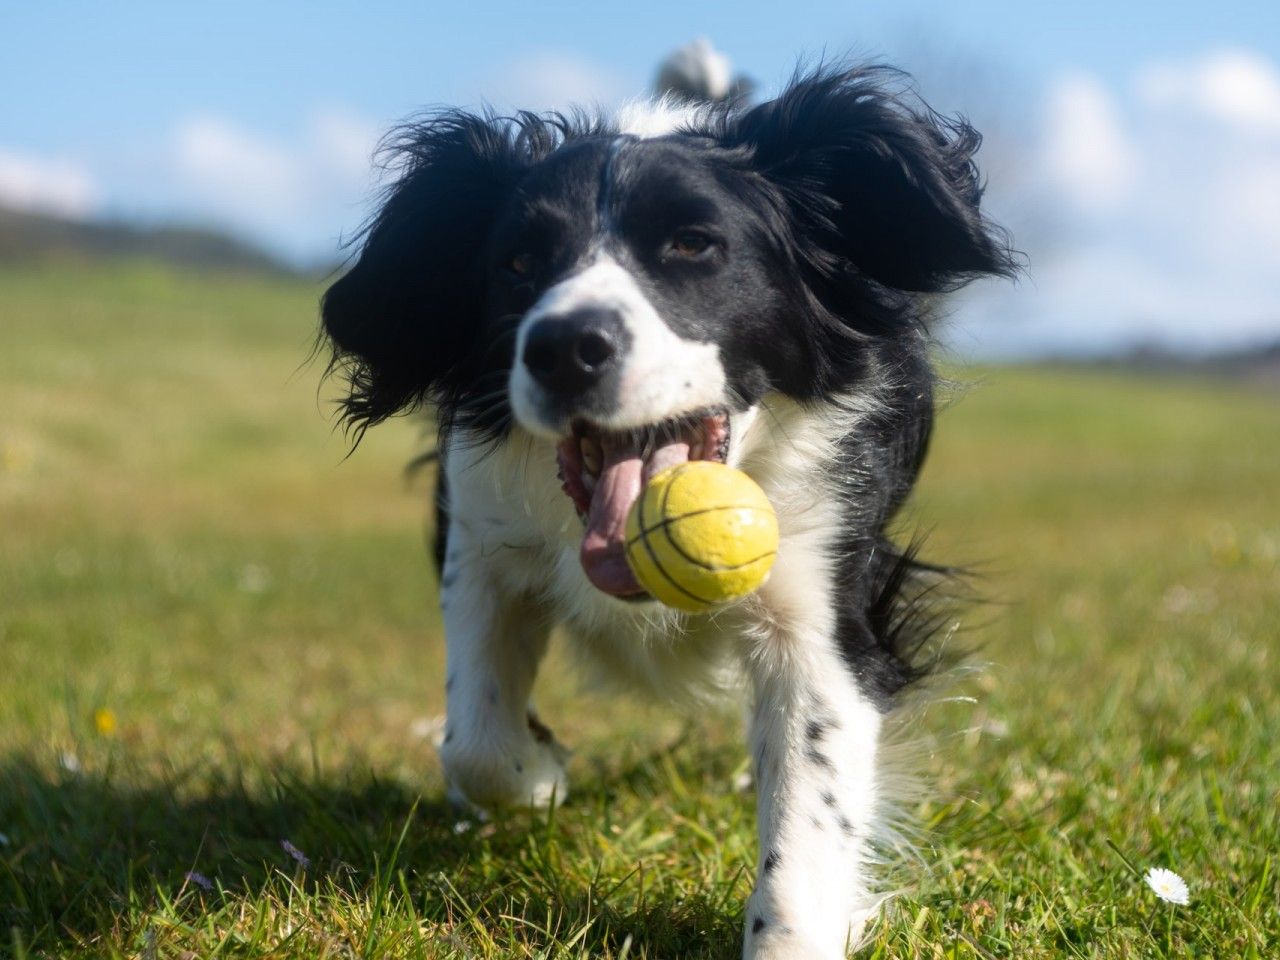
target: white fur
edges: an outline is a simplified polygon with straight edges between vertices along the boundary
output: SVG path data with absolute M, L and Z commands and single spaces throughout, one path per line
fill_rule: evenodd
M 802 956 L 817 958 L 843 958 L 851 933 L 856 939 L 875 899 L 864 873 L 877 818 L 876 762 L 880 715 L 862 695 L 832 641 L 834 630 L 829 573 L 830 531 L 837 529 L 832 502 L 828 500 L 812 511 L 781 544 L 775 572 L 759 596 L 763 617 L 749 628 L 748 668 L 754 685 L 755 706 L 750 733 L 756 776 L 760 857 L 756 887 L 746 912 L 746 957 Z M 821 729 L 818 736 L 809 735 L 814 723 Z M 779 859 L 767 870 L 771 853 Z
M 685 126 L 693 124 L 707 111 L 707 107 L 667 96 L 633 100 L 626 103 L 615 114 L 613 121 L 620 133 L 644 139 L 650 139 L 668 135 Z
M 732 417 L 730 460 L 760 483 L 778 511 L 781 541 L 774 573 L 759 593 L 711 616 L 686 616 L 651 603 L 625 603 L 593 589 L 577 560 L 582 529 L 568 498 L 558 489 L 553 442 L 519 427 L 496 450 L 458 432 L 446 450 L 451 518 L 444 581 L 449 664 L 449 740 L 441 752 L 454 792 L 478 803 L 543 804 L 566 795 L 562 747 L 536 741 L 524 719 L 533 680 L 551 624 L 562 623 L 583 657 L 625 683 L 667 697 L 694 697 L 749 688 L 755 699 L 750 737 L 756 765 L 761 862 L 747 915 L 744 956 L 758 960 L 841 958 L 879 902 L 865 873 L 881 807 L 876 771 L 880 716 L 859 690 L 835 645 L 829 570 L 839 493 L 826 476 L 838 435 L 866 412 L 842 400 L 811 408 L 772 396 L 759 407 Z M 605 264 L 590 291 L 616 290 L 617 275 Z M 810 736 L 814 722 L 823 724 L 820 738 Z M 770 870 L 765 863 L 773 850 L 779 858 Z
M 494 580 L 495 571 L 483 558 L 483 540 L 466 520 L 451 530 L 442 586 L 449 674 L 446 682 L 448 719 L 441 754 L 454 796 L 477 804 L 504 803 L 544 806 L 563 799 L 567 792 L 562 752 L 555 743 L 540 743 L 530 731 L 530 696 L 538 665 L 545 651 L 551 625 L 546 616 L 522 597 L 503 591 Z
M 725 402 L 725 376 L 717 345 L 687 340 L 674 333 L 641 290 L 632 275 L 608 255 L 601 253 L 587 267 L 548 289 L 523 318 L 517 332 L 516 356 L 522 358 L 530 329 L 538 324 L 555 323 L 583 309 L 615 310 L 631 339 L 622 361 L 614 412 L 594 418 L 598 426 L 611 430 L 645 426 L 691 410 L 721 405 Z M 567 424 L 548 417 L 541 389 L 522 361 L 512 367 L 509 396 L 517 420 L 532 430 L 555 438 L 566 433 Z

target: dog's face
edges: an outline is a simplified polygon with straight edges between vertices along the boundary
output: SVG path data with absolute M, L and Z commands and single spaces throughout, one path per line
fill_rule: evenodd
M 980 191 L 971 161 L 976 135 L 886 91 L 886 74 L 855 70 L 799 80 L 778 99 L 750 110 L 706 113 L 661 136 L 644 139 L 615 128 L 527 116 L 509 121 L 452 113 L 405 132 L 404 171 L 369 230 L 359 260 L 325 295 L 324 324 L 351 379 L 347 414 L 363 426 L 425 400 L 437 404 L 444 423 L 498 441 L 513 423 L 556 442 L 566 492 L 586 521 L 581 560 L 593 584 L 618 597 L 640 592 L 622 557 L 624 517 L 645 481 L 660 469 L 689 458 L 724 459 L 729 443 L 729 412 L 746 409 L 771 389 L 805 401 L 855 389 L 868 372 L 869 345 L 920 332 L 919 294 L 947 289 L 976 274 L 1009 272 L 1008 254 L 978 211 Z
M 736 176 L 714 149 L 675 138 L 646 140 L 620 135 L 584 140 L 543 164 L 516 193 L 496 228 L 492 243 L 490 324 L 518 316 L 509 395 L 515 418 L 532 432 L 563 438 L 581 423 L 612 432 L 653 428 L 670 421 L 750 404 L 785 367 L 785 354 L 799 351 L 783 321 L 782 265 L 774 263 L 760 212 L 730 189 Z
M 644 483 L 661 469 L 691 459 L 723 460 L 728 453 L 730 411 L 752 405 L 785 363 L 789 337 L 782 316 L 781 265 L 772 263 L 761 217 L 729 185 L 735 175 L 715 149 L 674 139 L 642 140 L 622 134 L 584 139 L 541 164 L 517 189 L 499 219 L 490 243 L 488 324 L 497 336 L 506 336 L 513 323 L 515 342 L 507 394 L 514 417 L 528 431 L 556 439 L 564 488 L 587 523 L 581 553 L 584 569 L 596 587 L 619 597 L 641 594 L 622 553 L 626 515 Z

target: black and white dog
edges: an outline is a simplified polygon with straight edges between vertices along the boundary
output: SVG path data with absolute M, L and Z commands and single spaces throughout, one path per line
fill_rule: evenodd
M 401 174 L 365 233 L 357 261 L 323 297 L 323 324 L 349 388 L 344 411 L 357 429 L 426 404 L 438 414 L 442 460 L 439 525 L 448 664 L 448 719 L 441 757 L 454 794 L 476 805 L 547 804 L 568 796 L 563 750 L 530 708 L 531 689 L 552 628 L 562 624 L 585 656 L 639 687 L 671 700 L 735 689 L 749 691 L 760 850 L 756 886 L 746 912 L 745 957 L 842 958 L 880 902 L 869 868 L 884 807 L 877 755 L 883 717 L 918 674 L 920 580 L 930 571 L 887 537 L 886 527 L 917 479 L 932 427 L 932 381 L 926 320 L 936 296 L 984 274 L 1010 275 L 1016 267 L 1003 236 L 980 213 L 981 184 L 972 159 L 980 138 L 966 123 L 932 113 L 894 70 L 865 66 L 800 75 L 775 99 L 757 106 L 655 104 L 626 108 L 613 120 L 524 113 L 507 119 L 449 111 L 407 127 L 396 142 Z M 624 518 L 646 479 L 665 465 L 696 458 L 723 460 L 754 477 L 776 507 L 782 539 L 771 578 L 756 594 L 705 617 L 660 608 L 642 592 L 623 560 Z

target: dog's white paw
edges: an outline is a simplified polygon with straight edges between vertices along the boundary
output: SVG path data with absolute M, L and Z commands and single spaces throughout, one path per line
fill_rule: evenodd
M 756 933 L 748 932 L 744 948 L 744 960 L 845 960 L 846 953 L 842 947 L 833 950 L 820 947 L 790 929 L 784 928 L 762 930 Z
M 554 741 L 542 742 L 531 738 L 522 742 L 499 744 L 488 743 L 478 744 L 452 741 L 441 744 L 440 753 L 449 787 L 449 799 L 460 805 L 489 809 L 501 807 L 545 807 L 562 802 L 567 795 L 568 787 L 564 749 Z

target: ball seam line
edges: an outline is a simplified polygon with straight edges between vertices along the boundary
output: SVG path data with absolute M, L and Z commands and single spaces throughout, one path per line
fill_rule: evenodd
M 769 557 L 776 556 L 776 550 L 771 550 L 738 564 L 726 565 L 711 564 L 692 556 L 682 548 L 667 528 L 667 523 L 652 528 L 656 531 L 660 529 L 665 532 L 668 544 L 687 561 L 692 565 L 712 573 L 731 572 L 747 567 Z
M 625 542 L 629 545 L 642 538 L 647 532 L 659 530 L 686 519 L 703 515 L 709 513 L 731 510 L 745 510 L 757 513 L 765 517 L 769 517 L 769 512 L 759 507 L 748 505 L 725 505 L 698 509 L 684 513 L 678 516 L 665 518 L 658 521 L 650 527 L 644 527 L 643 510 L 641 508 L 641 533 Z M 662 509 L 665 509 L 665 501 Z
M 768 551 L 750 560 L 731 566 L 710 565 L 692 556 L 684 550 L 676 540 L 670 528 L 672 524 L 688 518 L 724 510 L 747 510 L 767 515 L 761 508 L 749 505 L 718 506 L 704 508 L 682 514 L 678 517 L 667 517 L 669 500 L 678 477 L 688 470 L 693 461 L 687 461 L 673 468 L 670 479 L 663 491 L 663 498 L 660 514 L 663 518 L 651 529 L 645 524 L 643 498 L 641 502 L 640 519 L 641 532 L 638 536 L 644 538 L 652 531 L 662 530 L 670 546 L 687 561 L 695 566 L 713 573 L 730 572 L 744 568 L 776 554 L 776 550 Z M 670 577 L 658 562 L 646 540 L 646 547 L 665 576 Z M 685 591 L 691 597 L 696 595 Z
M 660 562 L 651 544 L 641 535 L 640 539 L 655 567 L 665 580 L 679 591 L 696 602 L 705 606 L 710 607 L 716 605 L 711 601 L 707 600 L 691 592 L 673 578 Z M 645 498 L 642 490 L 638 505 L 641 530 L 645 530 Z M 669 486 L 664 493 L 664 505 L 670 490 Z

